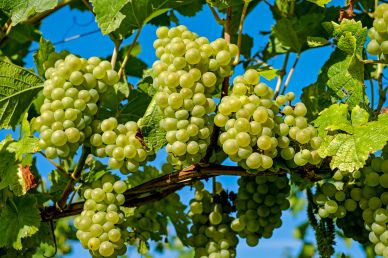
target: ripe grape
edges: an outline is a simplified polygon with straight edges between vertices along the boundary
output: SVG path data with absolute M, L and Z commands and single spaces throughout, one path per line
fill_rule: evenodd
M 213 128 L 211 114 L 216 110 L 216 104 L 212 98 L 212 93 L 222 82 L 225 77 L 230 75 L 232 60 L 237 53 L 236 46 L 220 39 L 210 43 L 208 39 L 199 36 L 189 31 L 184 25 L 170 29 L 163 27 L 157 29 L 156 34 L 158 38 L 154 43 L 156 55 L 159 59 L 152 66 L 154 81 L 153 85 L 157 92 L 154 99 L 165 115 L 159 124 L 166 132 L 168 160 L 177 167 L 199 162 L 206 154 Z M 217 123 L 223 123 L 225 117 L 219 117 Z
M 240 237 L 245 238 L 248 245 L 251 246 L 256 246 L 262 237 L 267 238 L 271 237 L 274 229 L 280 227 L 282 223 L 281 220 L 282 210 L 285 210 L 289 208 L 290 204 L 287 198 L 290 192 L 289 179 L 285 176 L 269 176 L 267 177 L 261 176 L 255 177 L 241 177 L 238 181 L 239 188 L 236 200 L 237 218 L 232 221 L 231 226 L 234 231 L 238 233 Z
M 110 174 L 106 174 L 99 180 L 92 184 L 98 187 L 90 188 L 86 188 L 83 195 L 86 200 L 81 214 L 74 219 L 74 224 L 77 229 L 76 234 L 83 247 L 88 249 L 93 256 L 112 257 L 118 257 L 118 250 L 122 250 L 126 248 L 123 240 L 128 234 L 125 228 L 124 219 L 125 221 L 124 214 L 118 207 L 123 204 L 115 199 L 128 189 L 126 183 L 122 181 L 116 181 L 116 178 Z
M 384 59 L 384 55 L 388 54 L 388 42 L 387 31 L 388 25 L 387 27 L 388 21 L 388 7 L 387 9 L 388 4 L 384 3 L 378 6 L 375 11 L 376 15 L 373 22 L 373 27 L 369 30 L 368 34 L 371 40 L 367 45 L 366 49 L 369 54 L 379 56 L 381 60 L 387 61 L 385 57 Z
M 196 187 L 195 196 L 190 202 L 190 210 L 188 214 L 192 221 L 192 225 L 190 230 L 191 234 L 188 239 L 189 245 L 193 247 L 195 252 L 195 257 L 236 257 L 236 247 L 238 240 L 236 233 L 231 229 L 241 227 L 237 221 L 232 225 L 233 218 L 229 214 L 234 210 L 225 191 L 223 190 L 221 185 L 218 182 L 216 186 L 216 191 L 213 196 L 206 190 L 201 182 L 197 182 L 195 186 Z
M 46 155 L 50 158 L 55 158 L 57 157 L 66 158 L 74 155 L 78 148 L 86 139 L 90 137 L 92 132 L 91 125 L 93 117 L 98 111 L 97 101 L 102 90 L 95 86 L 99 83 L 104 83 L 105 85 L 112 86 L 119 80 L 116 72 L 106 65 L 106 61 L 102 61 L 94 57 L 92 57 L 87 60 L 71 54 L 66 55 L 53 53 L 49 57 L 47 62 L 49 67 L 45 73 L 46 80 L 44 84 L 43 94 L 45 98 L 43 104 L 40 109 L 41 114 L 36 120 L 35 128 L 37 128 L 41 136 L 40 147 L 46 151 Z M 89 67 L 97 70 L 98 78 L 88 72 Z

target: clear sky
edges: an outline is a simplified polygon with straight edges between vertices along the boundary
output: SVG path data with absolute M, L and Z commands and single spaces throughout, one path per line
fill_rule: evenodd
M 275 231 L 272 239 L 260 240 L 260 244 L 256 248 L 251 248 L 246 245 L 244 240 L 239 244 L 237 257 L 253 257 L 262 258 L 266 257 L 277 258 L 285 257 L 284 252 L 287 247 L 294 255 L 300 247 L 300 243 L 293 238 L 293 228 L 306 219 L 305 211 L 294 218 L 289 212 L 284 212 L 283 217 L 283 226 Z M 45 38 L 53 42 L 57 42 L 69 37 L 98 29 L 93 16 L 90 12 L 82 12 L 65 7 L 44 20 L 41 29 Z M 332 50 L 330 47 L 309 50 L 303 53 L 288 88 L 289 91 L 294 91 L 299 97 L 303 87 L 315 81 L 319 71 L 323 64 L 328 58 Z M 97 56 L 103 57 L 111 55 L 113 45 L 108 36 L 104 36 L 99 32 L 55 46 L 59 50 L 65 49 L 84 57 Z M 264 3 L 260 3 L 256 9 L 246 19 L 244 27 L 244 33 L 248 33 L 254 37 L 254 46 L 252 53 L 263 47 L 267 40 L 267 36 L 260 35 L 259 31 L 269 31 L 274 22 L 268 7 Z M 218 38 L 221 34 L 221 28 L 214 20 L 208 7 L 206 6 L 194 17 L 182 17 L 178 15 L 179 21 L 193 31 L 212 40 Z M 152 45 L 156 37 L 155 33 L 156 27 L 148 24 L 142 31 L 139 39 L 142 49 L 139 57 L 149 65 L 156 59 Z M 336 245 L 338 250 L 342 250 L 346 253 L 350 252 L 356 257 L 363 257 L 358 244 L 352 244 L 352 250 L 347 249 L 341 242 Z M 236 177 L 224 177 L 220 179 L 226 188 L 236 191 Z M 88 252 L 78 244 L 74 243 L 74 253 L 68 257 L 87 257 Z M 40 157 L 37 164 L 45 176 L 52 169 L 51 165 Z M 283 60 L 283 55 L 272 59 L 269 63 L 280 70 Z M 184 200 L 189 200 L 193 194 L 187 188 L 179 192 Z M 31 53 L 25 59 L 28 68 L 34 66 Z M 164 162 L 163 155 L 153 162 L 156 166 Z M 171 252 L 164 255 L 155 255 L 155 257 L 176 257 Z M 0 131 L 0 139 L 3 139 L 8 131 Z M 135 252 L 131 252 L 129 257 L 141 257 Z M 292 65 L 295 55 L 292 54 L 288 66 Z M 308 232 L 309 239 L 314 242 L 313 233 Z M 268 82 L 270 86 L 274 87 L 276 79 Z M 236 73 L 241 75 L 242 69 L 237 67 Z M 31 50 L 37 49 L 38 45 L 33 43 Z M 136 78 L 130 78 L 130 82 L 136 84 Z M 332 1 L 340 5 L 344 1 Z M 128 44 L 132 40 L 131 38 L 123 43 Z

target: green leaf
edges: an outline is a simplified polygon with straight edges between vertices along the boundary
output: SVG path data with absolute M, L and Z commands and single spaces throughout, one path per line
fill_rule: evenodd
M 307 43 L 310 48 L 319 47 L 324 46 L 329 44 L 329 41 L 325 38 L 321 37 L 317 37 L 309 36 L 307 38 Z
M 33 100 L 38 93 L 43 87 L 42 80 L 34 74 L 29 71 L 24 69 L 21 67 L 8 63 L 0 61 L 0 128 L 16 127 L 25 112 L 27 111 Z
M 242 34 L 242 39 L 241 43 L 240 52 L 244 57 L 248 59 L 249 58 L 251 57 L 251 50 L 254 44 L 253 39 L 252 37 L 246 34 Z
M 34 196 L 28 195 L 29 196 L 19 197 L 8 200 L 7 204 L 2 210 L 0 216 L 0 231 L 2 235 L 0 239 L 0 247 L 12 247 L 18 250 L 22 249 L 22 238 L 26 238 L 31 236 L 38 231 L 41 219 L 39 211 L 37 207 L 37 201 Z
M 332 156 L 330 166 L 333 170 L 337 168 L 343 171 L 347 171 L 352 172 L 364 166 L 369 154 L 382 149 L 388 140 L 388 114 L 380 114 L 377 121 L 368 122 L 368 115 L 366 111 L 361 109 L 357 106 L 353 108 L 350 121 L 348 113 L 347 106 L 343 104 L 339 105 L 335 104 L 321 113 L 318 119 L 313 122 L 318 126 L 319 133 L 323 138 L 324 141 L 318 151 L 321 157 Z M 337 134 L 332 134 L 337 131 Z M 327 134 L 329 130 L 331 133 Z
M 190 17 L 194 16 L 199 12 L 202 10 L 204 4 L 206 4 L 206 1 L 204 0 L 198 0 L 196 1 L 191 1 L 191 3 L 187 5 L 181 6 L 176 7 L 175 10 L 177 10 L 181 15 Z
M 308 1 L 313 3 L 319 6 L 324 7 L 326 7 L 324 6 L 332 1 L 330 0 L 308 0 Z
M 171 8 L 175 8 L 195 2 L 194 0 L 171 0 L 167 1 L 163 0 L 121 0 L 112 2 L 108 0 L 93 0 L 94 11 L 96 15 L 97 22 L 103 34 L 107 34 L 118 31 L 121 35 L 128 35 L 128 31 L 141 28 L 152 19 L 166 12 Z
M 35 52 L 33 56 L 35 64 L 37 68 L 38 74 L 43 78 L 45 74 L 45 70 L 49 67 L 45 67 L 45 62 L 47 61 L 50 54 L 56 50 L 51 42 L 52 41 L 46 40 L 42 37 L 40 39 L 39 45 L 39 49 Z
M 17 175 L 18 171 L 18 165 L 14 154 L 4 150 L 3 149 L 0 153 L 0 190 L 10 187 L 16 184 L 17 184 L 18 179 Z M 7 146 L 8 144 L 4 145 Z
M 125 19 L 125 15 L 120 10 L 131 0 L 117 0 L 113 1 L 107 0 L 93 0 L 92 3 L 94 12 L 96 16 L 96 20 L 103 34 L 108 34 L 117 30 L 120 26 L 121 22 Z
M 37 152 L 40 150 L 39 143 L 39 139 L 32 136 L 26 136 L 28 137 L 23 137 L 19 140 L 13 142 L 8 145 L 7 150 L 14 153 L 17 160 L 22 161 L 24 155 L 29 153 L 32 154 Z
M 128 97 L 129 93 L 129 85 L 125 82 L 119 82 L 112 87 L 108 87 L 107 91 L 102 94 L 100 100 L 99 113 L 98 111 L 97 118 L 100 119 L 106 119 L 113 116 L 114 117 L 118 115 L 121 108 L 121 101 Z
M 136 121 L 142 117 L 143 117 L 144 113 L 146 112 L 147 108 L 151 101 L 151 97 L 147 94 L 142 91 L 135 89 L 130 92 L 128 99 L 128 103 L 123 107 L 119 110 L 117 118 L 119 122 L 126 123 L 124 122 L 131 121 Z
M 156 152 L 164 146 L 167 142 L 165 138 L 166 133 L 160 126 L 160 121 L 163 117 L 163 113 L 157 105 L 155 99 L 153 98 L 146 111 L 144 115 L 138 122 L 141 131 L 145 142 L 148 147 Z
M 319 135 L 324 136 L 325 136 L 327 131 L 331 129 L 331 126 L 335 125 L 339 125 L 342 129 L 348 131 L 351 124 L 349 121 L 349 117 L 348 106 L 344 104 L 334 104 L 327 108 L 320 113 L 317 119 L 313 121 L 313 122 L 318 129 Z
M 279 70 L 269 66 L 268 66 L 266 67 L 265 67 L 257 69 L 257 70 L 260 74 L 261 77 L 262 75 L 265 79 L 270 80 L 274 79 L 275 77 L 279 76 L 280 72 Z
M 58 0 L 28 0 L 18 1 L 8 0 L 4 0 L 0 2 L 0 10 L 2 10 L 10 16 L 12 20 L 12 24 L 15 25 L 23 21 L 27 20 L 27 18 L 38 13 L 40 13 L 53 8 L 57 5 Z

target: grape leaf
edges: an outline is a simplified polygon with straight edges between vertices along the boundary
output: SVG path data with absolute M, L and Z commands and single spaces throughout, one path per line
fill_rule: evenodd
M 22 249 L 22 238 L 26 238 L 31 236 L 38 231 L 41 219 L 39 211 L 37 207 L 37 201 L 35 197 L 31 195 L 26 196 L 13 198 L 8 200 L 6 206 L 2 210 L 0 216 L 0 231 L 2 236 L 0 239 L 0 247 L 12 247 L 18 250 Z
M 188 5 L 183 6 L 179 6 L 175 8 L 179 13 L 180 14 L 184 16 L 188 16 L 191 17 L 197 15 L 195 14 L 202 10 L 203 6 L 206 2 L 207 1 L 201 0 L 197 0 L 195 1 L 190 1 L 192 2 Z
M 330 165 L 333 170 L 337 168 L 344 171 L 352 172 L 364 166 L 369 154 L 382 149 L 388 140 L 388 114 L 383 114 L 379 115 L 378 120 L 374 121 L 368 122 L 369 115 L 366 111 L 357 106 L 352 109 L 351 116 L 348 115 L 347 105 L 342 104 L 336 104 L 321 112 L 320 116 L 313 122 L 318 126 L 319 133 L 323 138 L 323 142 L 318 151 L 321 157 L 324 158 L 329 156 L 332 157 Z M 338 132 L 334 134 L 327 132 Z
M 262 75 L 265 79 L 270 80 L 274 79 L 275 77 L 279 76 L 280 72 L 279 70 L 272 67 L 267 66 L 267 67 L 258 68 L 257 70 L 259 73 L 261 77 Z
M 28 109 L 34 98 L 43 87 L 43 84 L 41 79 L 31 72 L 13 64 L 0 61 L 0 128 L 4 128 L 15 127 Z
M 155 152 L 163 147 L 167 142 L 165 138 L 166 133 L 160 126 L 160 121 L 163 117 L 163 114 L 159 107 L 156 104 L 156 102 L 153 98 L 146 111 L 144 115 L 138 122 L 141 131 L 146 144 L 149 148 L 155 151 Z
M 40 150 L 39 143 L 39 139 L 32 136 L 26 136 L 28 137 L 23 137 L 19 140 L 13 142 L 8 145 L 7 150 L 11 152 L 14 152 L 15 154 L 16 159 L 20 160 L 20 162 L 23 158 L 23 154 L 24 155 L 28 153 L 35 153 L 39 151 Z
M 141 28 L 152 19 L 166 12 L 171 8 L 175 8 L 183 5 L 187 5 L 196 1 L 192 0 L 171 0 L 167 1 L 163 0 L 120 0 L 116 1 L 104 0 L 93 0 L 93 4 L 97 22 L 103 34 L 108 34 L 114 32 L 119 31 L 119 34 L 128 35 L 132 30 Z
M 125 15 L 120 10 L 131 0 L 117 0 L 113 1 L 109 0 L 93 0 L 92 2 L 93 6 L 93 10 L 96 16 L 96 20 L 103 34 L 108 34 L 114 31 L 120 27 L 121 22 L 125 19 Z
M 324 46 L 329 44 L 329 42 L 326 38 L 320 37 L 316 37 L 308 36 L 307 39 L 307 43 L 310 48 Z
M 137 89 L 130 91 L 130 93 L 128 99 L 128 103 L 123 107 L 119 110 L 117 118 L 119 122 L 134 121 L 136 121 L 143 116 L 146 111 L 148 106 L 151 101 L 151 97 L 147 94 Z
M 56 0 L 28 0 L 18 1 L 8 0 L 0 1 L 0 9 L 10 16 L 12 21 L 13 26 L 23 21 L 27 20 L 27 18 L 38 13 L 40 13 L 53 8 L 57 5 L 58 1 Z
M 313 3 L 319 6 L 324 7 L 326 7 L 324 6 L 332 1 L 330 0 L 308 0 L 308 1 Z
M 39 43 L 39 49 L 35 52 L 33 56 L 35 64 L 37 68 L 38 74 L 42 77 L 44 77 L 45 71 L 48 67 L 45 67 L 45 63 L 51 53 L 55 51 L 55 49 L 51 41 L 47 40 L 46 40 L 42 37 L 41 36 Z
M 3 150 L 0 153 L 0 190 L 2 190 L 13 185 L 17 184 L 18 179 L 17 175 L 18 171 L 18 165 L 15 158 L 15 155 L 7 151 Z M 6 147 L 9 144 L 5 144 Z

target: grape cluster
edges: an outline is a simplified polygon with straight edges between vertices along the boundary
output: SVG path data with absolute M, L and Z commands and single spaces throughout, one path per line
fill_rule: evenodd
M 124 204 L 125 198 L 123 194 L 127 189 L 126 183 L 122 181 L 116 181 L 115 177 L 110 174 L 106 174 L 100 180 L 93 183 L 93 188 L 86 189 L 83 195 L 86 200 L 81 215 L 74 219 L 74 224 L 77 229 L 76 235 L 83 247 L 89 249 L 90 253 L 95 257 L 116 257 L 119 255 L 124 255 L 126 251 L 125 241 L 127 233 L 123 224 L 125 218 L 123 213 L 119 207 Z
M 137 123 L 133 121 L 130 121 L 124 124 L 119 124 L 116 118 L 112 117 L 102 121 L 101 123 L 96 123 L 96 126 L 93 128 L 95 133 L 90 138 L 91 145 L 95 147 L 94 152 L 98 157 L 102 157 L 109 156 L 109 167 L 113 169 L 119 169 L 123 174 L 127 174 L 130 172 L 134 172 L 138 171 L 139 165 L 145 162 L 150 154 L 151 156 L 151 151 L 147 150 L 142 141 L 137 135 L 139 129 Z
M 380 56 L 380 59 L 387 60 L 388 48 L 388 9 L 388 4 L 383 4 L 379 5 L 375 11 L 375 17 L 373 23 L 373 27 L 367 32 L 371 40 L 368 44 L 366 49 L 371 55 L 375 55 Z
M 351 212 L 347 211 L 346 216 L 343 218 L 337 218 L 336 223 L 338 227 L 338 228 L 342 229 L 344 235 L 348 238 L 354 239 L 360 243 L 364 244 L 368 243 L 369 239 L 369 232 L 365 229 L 364 222 L 362 216 L 362 211 L 360 207 L 357 207 L 356 210 Z
M 218 39 L 210 43 L 208 39 L 189 31 L 186 27 L 182 25 L 174 28 L 161 27 L 157 29 L 156 34 L 158 38 L 154 43 L 156 55 L 160 60 L 155 61 L 152 67 L 153 79 L 153 86 L 157 91 L 155 98 L 157 104 L 165 114 L 160 123 L 161 127 L 167 131 L 166 138 L 168 143 L 166 149 L 169 154 L 169 162 L 177 166 L 184 165 L 186 160 L 189 165 L 199 162 L 206 152 L 212 130 L 212 118 L 208 115 L 216 111 L 216 104 L 212 98 L 212 94 L 225 77 L 231 75 L 231 65 L 233 58 L 238 52 L 237 46 L 229 43 L 223 39 Z
M 112 68 L 111 64 L 107 61 L 102 61 L 96 57 L 92 57 L 87 60 L 70 54 L 63 59 L 56 60 L 54 67 L 48 68 L 45 73 L 46 80 L 43 89 L 44 101 L 40 109 L 40 116 L 36 118 L 34 125 L 36 129 L 40 131 L 40 137 L 39 146 L 45 150 L 47 158 L 54 158 L 58 157 L 65 158 L 73 155 L 78 148 L 92 133 L 92 123 L 94 115 L 98 112 L 98 102 L 100 93 L 104 92 L 109 85 L 114 85 L 118 80 L 118 74 Z
M 194 247 L 195 253 L 195 257 L 202 258 L 207 257 L 211 258 L 226 257 L 236 257 L 236 246 L 238 243 L 238 239 L 235 232 L 234 233 L 230 226 L 233 219 L 230 215 L 232 208 L 227 195 L 220 185 L 217 186 L 216 195 L 212 196 L 207 190 L 205 190 L 203 185 L 200 181 L 196 186 L 195 198 L 190 201 L 190 211 L 188 215 L 191 219 L 193 224 L 190 230 L 191 235 L 188 240 L 190 246 Z
M 306 116 L 307 110 L 303 103 L 297 103 L 294 107 L 285 104 L 288 100 L 289 104 L 294 98 L 294 93 L 289 93 L 278 96 L 276 100 L 272 100 L 274 94 L 272 89 L 263 83 L 259 83 L 259 74 L 256 70 L 250 69 L 245 72 L 244 76 L 237 76 L 234 80 L 233 91 L 231 95 L 223 98 L 218 108 L 218 112 L 214 119 L 214 124 L 224 130 L 219 139 L 219 143 L 232 161 L 238 162 L 240 166 L 248 170 L 265 170 L 273 167 L 273 159 L 279 155 L 286 160 L 292 160 L 297 166 L 302 166 L 308 163 L 317 164 L 322 160 L 316 151 L 323 140 L 317 135 L 317 130 L 312 126 L 308 124 Z M 284 106 L 282 110 L 280 111 L 280 106 Z
M 354 198 L 358 199 L 359 203 L 359 207 L 363 210 L 362 216 L 365 223 L 365 227 L 369 232 L 369 241 L 374 244 L 374 249 L 376 254 L 388 257 L 388 232 L 387 228 L 388 224 L 388 161 L 382 157 L 378 158 L 372 158 L 370 164 L 364 167 L 361 171 L 360 186 L 354 194 Z
M 266 177 L 262 176 L 256 177 L 241 177 L 238 182 L 239 188 L 236 200 L 237 218 L 232 222 L 231 227 L 234 231 L 238 232 L 239 236 L 246 239 L 247 244 L 250 246 L 256 246 L 258 243 L 261 237 L 267 238 L 271 237 L 275 228 L 279 228 L 282 223 L 281 219 L 282 211 L 287 209 L 291 206 L 287 198 L 290 192 L 289 179 L 285 176 L 270 176 Z

